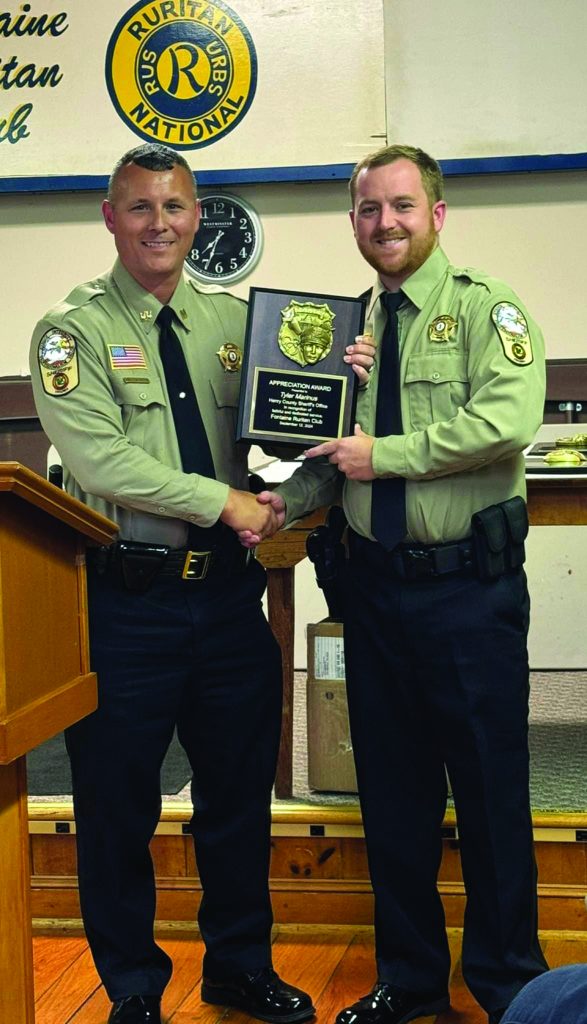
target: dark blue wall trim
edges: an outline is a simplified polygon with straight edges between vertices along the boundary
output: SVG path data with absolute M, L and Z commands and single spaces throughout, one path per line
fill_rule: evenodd
M 354 164 L 332 164 L 303 166 L 202 171 L 197 173 L 198 182 L 202 187 L 265 183 L 348 180 Z M 497 157 L 445 160 L 440 163 L 446 176 L 587 169 L 587 153 L 539 155 L 508 157 Z M 0 178 L 0 193 L 28 193 L 66 191 L 105 191 L 108 179 L 105 175 L 65 176 Z
M 509 173 L 587 169 L 587 153 L 576 153 L 574 154 L 561 154 L 479 158 L 446 160 L 440 161 L 445 176 L 493 173 Z

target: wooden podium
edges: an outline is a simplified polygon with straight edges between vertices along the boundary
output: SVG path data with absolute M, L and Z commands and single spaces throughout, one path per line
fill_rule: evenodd
M 0 462 L 0 1021 L 34 1024 L 34 1009 L 26 769 L 26 752 L 96 709 L 96 675 L 89 672 L 85 567 L 85 543 L 111 544 L 117 532 L 117 526 L 17 462 Z

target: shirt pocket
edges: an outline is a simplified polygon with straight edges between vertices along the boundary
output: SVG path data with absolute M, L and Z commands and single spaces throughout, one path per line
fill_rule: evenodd
M 210 382 L 216 405 L 219 409 L 229 407 L 238 409 L 240 388 L 240 375 L 236 378 L 228 378 L 220 380 L 211 380 Z
M 412 430 L 424 429 L 433 423 L 450 420 L 469 399 L 470 391 L 466 361 L 462 352 L 447 351 L 443 353 L 420 354 L 411 356 L 407 364 L 405 382 L 409 398 L 410 424 Z
M 228 436 L 233 442 L 236 438 L 240 385 L 240 373 L 237 377 L 218 380 L 211 379 L 210 384 L 216 409 L 215 421 L 220 424 L 224 436 Z
M 167 403 L 160 380 L 142 381 L 131 381 L 117 376 L 111 378 L 115 401 L 120 406 L 136 407 L 143 409 L 153 405 L 167 406 Z
M 151 380 L 147 383 L 124 380 L 122 376 L 111 377 L 115 401 L 120 408 L 123 431 L 133 443 L 141 447 L 145 446 L 148 432 L 153 430 L 157 435 L 162 427 L 164 413 L 167 402 L 160 379 Z

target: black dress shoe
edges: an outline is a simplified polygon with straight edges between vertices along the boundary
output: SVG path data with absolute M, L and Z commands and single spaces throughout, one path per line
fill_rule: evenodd
M 204 977 L 201 989 L 202 1000 L 207 1003 L 232 1007 L 243 1010 L 255 1018 L 275 1024 L 285 1024 L 304 1021 L 313 1016 L 315 1012 L 310 996 L 299 989 L 284 983 L 272 968 L 267 967 L 252 973 L 245 973 L 219 980 Z
M 335 1024 L 403 1024 L 416 1018 L 442 1013 L 450 1008 L 450 1001 L 447 993 L 429 992 L 411 992 L 385 982 L 378 982 L 370 993 L 338 1014 Z
M 160 1009 L 160 997 L 155 997 L 134 995 L 119 1000 L 114 1003 L 108 1019 L 108 1024 L 161 1024 Z

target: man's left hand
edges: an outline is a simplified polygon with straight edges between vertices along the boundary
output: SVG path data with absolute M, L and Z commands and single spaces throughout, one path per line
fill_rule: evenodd
M 346 347 L 346 353 L 343 358 L 346 363 L 351 364 L 353 371 L 357 377 L 360 385 L 366 384 L 374 364 L 374 359 L 376 351 L 376 344 L 372 335 L 362 335 L 356 336 L 354 344 L 350 345 Z
M 304 453 L 308 459 L 325 455 L 331 464 L 337 465 L 340 471 L 344 473 L 349 479 L 365 481 L 374 479 L 376 475 L 373 470 L 372 461 L 372 450 L 375 438 L 363 432 L 361 428 L 357 423 L 354 431 L 354 435 L 323 443 L 308 450 Z

